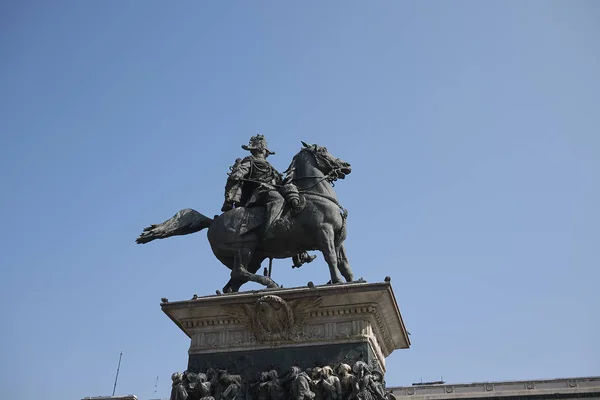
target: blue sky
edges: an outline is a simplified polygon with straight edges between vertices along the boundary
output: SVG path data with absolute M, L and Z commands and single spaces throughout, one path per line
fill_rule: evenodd
M 212 255 L 204 232 L 138 246 L 133 241 L 143 227 L 166 218 L 189 206 L 209 216 L 219 212 L 228 165 L 246 153 L 240 148 L 254 133 L 263 132 L 276 155 L 269 160 L 283 171 L 304 141 L 320 144 L 353 165 L 353 173 L 335 187 L 342 204 L 349 210 L 347 251 L 356 276 L 374 282 L 390 276 L 413 346 L 388 357 L 388 386 L 443 378 L 450 382 L 600 375 L 600 299 L 598 295 L 600 256 L 600 3 L 574 1 L 464 1 L 445 2 L 363 1 L 293 2 L 25 1 L 1 2 L 0 9 L 0 216 L 0 289 L 4 299 L 1 317 L 0 398 L 74 399 L 111 393 L 119 351 L 123 356 L 117 394 L 135 394 L 141 399 L 168 397 L 171 372 L 186 368 L 188 339 L 159 309 L 160 298 L 185 299 L 214 292 L 228 280 L 228 272 Z M 329 280 L 326 266 L 321 255 L 316 262 L 292 272 L 289 260 L 274 262 L 274 279 L 288 287 Z

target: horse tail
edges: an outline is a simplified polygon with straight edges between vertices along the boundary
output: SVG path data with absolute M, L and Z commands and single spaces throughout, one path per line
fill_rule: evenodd
M 187 208 L 179 211 L 171 218 L 160 224 L 157 224 L 146 227 L 136 240 L 137 244 L 144 244 L 156 239 L 164 239 L 172 236 L 192 234 L 207 228 L 212 224 L 213 220 L 194 210 Z

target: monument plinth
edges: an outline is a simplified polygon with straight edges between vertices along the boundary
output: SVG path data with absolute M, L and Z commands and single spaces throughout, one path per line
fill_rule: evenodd
M 251 155 L 236 159 L 227 176 L 222 214 L 210 218 L 190 208 L 180 210 L 170 219 L 146 227 L 135 241 L 140 244 L 170 237 L 191 234 L 207 229 L 207 238 L 214 256 L 231 272 L 221 294 L 170 303 L 164 298 L 161 308 L 191 339 L 187 371 L 173 374 L 171 400 L 392 400 L 391 394 L 384 389 L 385 358 L 395 350 L 409 347 L 410 342 L 389 281 L 369 284 L 355 280 L 345 249 L 348 211 L 340 204 L 332 185 L 351 173 L 351 164 L 334 156 L 325 147 L 304 142 L 283 174 L 277 171 L 266 158 L 275 153 L 268 148 L 265 136 L 257 134 L 241 147 Z M 260 274 L 262 263 L 266 260 L 291 258 L 296 268 L 315 259 L 308 251 L 320 251 L 329 269 L 330 285 L 283 289 L 271 278 L 271 265 Z M 264 285 L 264 290 L 240 292 L 240 288 L 249 281 Z
M 188 371 L 203 372 L 210 368 L 225 369 L 230 373 L 244 375 L 275 369 L 281 374 L 287 372 L 292 365 L 304 369 L 328 365 L 335 366 L 342 363 L 352 365 L 361 360 L 385 374 L 385 360 L 394 350 L 408 348 L 410 343 L 390 282 L 380 283 L 358 283 L 284 289 L 276 289 L 198 297 L 192 300 L 161 303 L 162 310 L 190 337 Z

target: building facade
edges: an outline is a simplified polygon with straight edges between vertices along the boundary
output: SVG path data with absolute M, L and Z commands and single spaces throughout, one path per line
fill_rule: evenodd
M 85 397 L 81 400 L 138 400 L 138 398 L 134 395 L 128 395 L 124 396 L 103 396 L 89 397 Z
M 410 386 L 389 387 L 388 389 L 397 400 L 472 400 L 483 399 L 506 400 L 538 400 L 561 399 L 576 399 L 583 398 L 600 400 L 600 377 L 580 377 L 576 378 L 568 378 L 540 380 L 509 381 L 450 384 L 443 382 L 436 382 L 429 384 L 414 384 Z

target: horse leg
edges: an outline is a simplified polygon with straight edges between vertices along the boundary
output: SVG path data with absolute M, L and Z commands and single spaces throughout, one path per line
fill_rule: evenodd
M 223 291 L 225 293 L 234 292 L 238 292 L 240 288 L 243 284 L 248 282 L 248 279 L 244 278 L 237 278 L 239 279 L 230 278 L 230 279 L 226 285 L 224 286 Z
M 343 281 L 339 275 L 337 264 L 338 263 L 337 254 L 334 242 L 335 235 L 333 229 L 330 225 L 326 225 L 321 227 L 321 251 L 329 267 L 331 278 L 331 284 L 340 283 Z
M 339 246 L 338 253 L 338 267 L 342 275 L 348 283 L 353 281 L 353 275 L 346 253 L 344 244 L 343 243 Z
M 245 279 L 238 279 L 230 278 L 226 285 L 222 288 L 223 293 L 238 292 L 241 286 L 249 280 Z M 233 257 L 226 258 L 222 257 L 217 257 L 226 267 L 233 271 L 235 262 L 235 258 Z
M 227 283 L 222 289 L 223 293 L 235 292 L 238 291 L 241 284 L 237 285 L 237 281 L 232 278 Z M 221 263 L 231 270 L 233 271 L 235 261 L 235 257 L 227 257 L 217 256 L 217 257 Z
M 235 258 L 234 267 L 231 273 L 230 286 L 232 290 L 239 283 L 238 289 L 244 283 L 248 281 L 252 281 L 263 285 L 269 288 L 278 288 L 279 286 L 273 280 L 268 277 L 252 273 L 248 271 L 247 267 L 251 269 L 256 265 L 253 263 L 251 264 L 253 256 L 253 251 L 246 248 L 237 250 Z M 257 268 L 257 270 L 260 266 L 260 262 Z
M 231 278 L 226 286 L 232 292 L 238 292 L 242 285 L 248 282 L 248 278 L 235 279 Z M 261 265 L 264 258 L 260 258 L 254 255 L 248 266 L 247 271 L 252 274 L 259 270 Z

